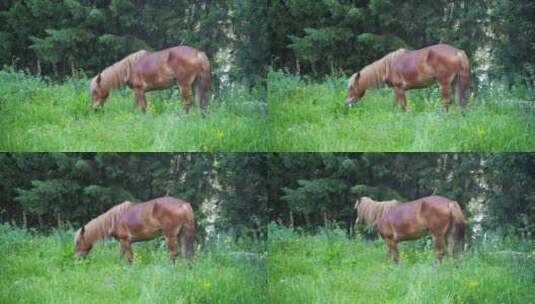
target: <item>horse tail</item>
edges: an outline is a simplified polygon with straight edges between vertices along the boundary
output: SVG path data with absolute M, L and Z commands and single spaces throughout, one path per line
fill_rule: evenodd
M 461 50 L 457 51 L 457 56 L 459 59 L 460 69 L 459 69 L 457 82 L 456 87 L 456 92 L 460 105 L 464 108 L 467 102 L 465 94 L 468 88 L 470 79 L 469 70 L 469 60 L 465 52 Z
M 201 70 L 197 77 L 195 86 L 197 103 L 204 109 L 207 107 L 208 103 L 207 97 L 207 93 L 210 87 L 211 79 L 210 64 L 208 58 L 204 52 L 198 52 L 197 57 L 200 61 L 201 65 Z
M 448 240 L 449 242 L 448 246 L 450 246 L 450 254 L 455 255 L 461 252 L 464 246 L 465 239 L 466 221 L 460 207 L 456 201 L 449 202 L 449 207 L 450 227 Z
M 183 223 L 180 234 L 181 252 L 183 257 L 190 261 L 192 260 L 194 254 L 195 246 L 195 239 L 196 229 L 195 222 L 192 209 L 190 204 L 185 204 L 184 206 L 186 209 L 186 216 L 185 214 L 186 221 Z

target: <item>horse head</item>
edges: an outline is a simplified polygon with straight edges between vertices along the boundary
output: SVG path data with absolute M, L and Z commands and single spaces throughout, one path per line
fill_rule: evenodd
M 92 248 L 92 244 L 86 239 L 85 234 L 85 226 L 84 226 L 76 232 L 75 237 L 75 244 L 74 253 L 76 257 L 85 257 L 89 253 Z
M 347 95 L 346 102 L 349 107 L 352 107 L 356 102 L 357 104 L 358 100 L 364 96 L 366 88 L 363 86 L 359 84 L 360 74 L 360 72 L 357 72 L 350 77 L 348 84 L 348 91 Z
M 109 94 L 109 90 L 105 88 L 101 85 L 102 78 L 100 72 L 97 76 L 92 79 L 90 87 L 91 91 L 91 104 L 92 108 L 96 110 L 97 108 L 105 102 Z

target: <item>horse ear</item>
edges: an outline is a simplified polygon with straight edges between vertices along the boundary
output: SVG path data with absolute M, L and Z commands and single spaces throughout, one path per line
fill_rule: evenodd
M 101 79 L 101 73 L 99 73 L 96 80 L 97 85 L 99 85 L 100 87 Z
M 360 76 L 360 72 L 358 72 L 355 78 L 355 80 L 359 80 Z
M 83 226 L 81 230 L 80 235 L 83 236 L 85 232 L 85 226 Z

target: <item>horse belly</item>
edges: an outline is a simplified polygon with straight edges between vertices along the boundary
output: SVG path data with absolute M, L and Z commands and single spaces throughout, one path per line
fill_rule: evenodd
M 151 82 L 146 82 L 145 87 L 145 91 L 150 91 L 157 90 L 166 89 L 174 85 L 175 83 L 174 79 L 163 79 L 161 78 L 157 80 L 159 81 Z
M 143 219 L 143 212 L 141 212 L 136 214 L 128 219 L 130 220 L 127 224 L 128 230 L 128 234 L 129 238 L 133 241 L 140 241 L 153 239 L 158 233 L 161 227 L 156 223 Z
M 158 62 L 153 62 L 150 66 L 145 68 L 142 72 L 143 82 L 143 86 L 145 91 L 158 90 L 167 88 L 171 86 L 175 83 L 175 76 L 172 70 L 165 65 Z
M 407 240 L 413 240 L 417 239 L 421 237 L 427 233 L 427 229 L 424 227 L 416 223 L 414 223 L 412 219 L 406 219 L 404 222 L 398 223 L 394 225 L 395 236 L 396 240 L 402 241 Z
M 158 235 L 159 235 L 159 229 L 151 227 L 145 227 L 144 229 L 136 231 L 132 231 L 130 237 L 132 241 L 143 241 L 150 240 L 154 238 Z

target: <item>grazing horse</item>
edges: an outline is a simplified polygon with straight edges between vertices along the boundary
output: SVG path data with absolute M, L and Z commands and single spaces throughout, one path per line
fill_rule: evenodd
M 403 110 L 407 110 L 407 102 L 405 96 L 405 90 L 426 87 L 436 81 L 440 87 L 446 112 L 452 101 L 450 95 L 450 85 L 457 75 L 456 91 L 461 107 L 465 108 L 467 101 L 465 95 L 469 82 L 469 61 L 465 52 L 446 44 L 439 44 L 416 50 L 399 49 L 372 63 L 350 77 L 348 84 L 347 104 L 351 106 L 359 100 L 370 86 L 374 86 L 380 83 L 384 83 L 393 88 L 396 100 Z
M 367 197 L 358 198 L 354 207 L 357 212 L 357 224 L 362 221 L 369 224 L 373 224 L 378 232 L 387 244 L 389 254 L 395 263 L 399 263 L 399 253 L 397 247 L 397 242 L 407 240 L 415 240 L 430 232 L 433 238 L 436 260 L 441 261 L 443 254 L 443 241 L 447 241 L 448 256 L 460 254 L 464 246 L 464 238 L 466 223 L 464 216 L 457 202 L 441 196 L 428 196 L 414 201 L 403 203 L 396 201 L 377 202 Z
M 206 96 L 210 86 L 210 64 L 205 53 L 188 46 L 178 46 L 159 51 L 153 52 L 141 50 L 127 56 L 118 62 L 106 68 L 92 79 L 90 85 L 92 106 L 95 110 L 104 103 L 110 91 L 124 84 L 134 90 L 135 102 L 145 113 L 147 106 L 145 92 L 155 90 L 165 89 L 177 83 L 184 101 L 183 105 L 184 111 L 188 114 L 191 103 L 191 86 L 195 84 L 197 103 L 204 111 L 208 104 Z
M 131 265 L 133 256 L 131 246 L 133 242 L 149 240 L 155 237 L 161 230 L 166 240 L 170 259 L 174 264 L 177 253 L 176 248 L 177 235 L 180 235 L 182 256 L 191 262 L 194 252 L 195 224 L 193 211 L 190 204 L 174 197 L 163 197 L 140 203 L 134 203 L 127 201 L 113 207 L 76 231 L 75 238 L 75 255 L 81 257 L 87 256 L 93 245 L 97 240 L 107 237 L 112 237 L 119 241 L 122 254 Z

